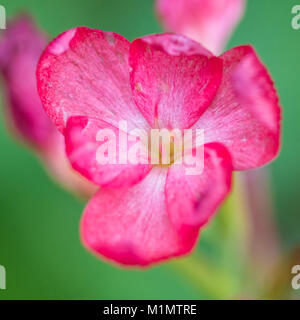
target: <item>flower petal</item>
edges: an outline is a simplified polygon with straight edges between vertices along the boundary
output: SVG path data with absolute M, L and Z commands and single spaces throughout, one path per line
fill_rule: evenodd
M 221 56 L 224 65 L 222 82 L 215 99 L 211 105 L 205 112 L 194 127 L 204 129 L 205 142 L 219 142 L 225 145 L 230 152 L 233 159 L 234 170 L 244 170 L 258 167 L 263 165 L 274 159 L 279 150 L 280 140 L 280 108 L 276 91 L 267 70 L 260 61 L 252 47 L 248 46 L 242 46 L 231 49 Z
M 198 227 L 191 228 L 189 235 L 184 238 L 180 235 L 170 222 L 166 210 L 164 191 L 167 170 L 156 167 L 139 183 L 130 188 L 116 189 L 103 188 L 99 193 L 95 195 L 86 208 L 82 219 L 81 228 L 81 235 L 83 243 L 88 249 L 109 259 L 125 265 L 135 265 L 144 266 L 172 257 L 184 254 L 190 251 L 197 240 L 198 232 Z
M 66 150 L 68 158 L 74 169 L 91 181 L 102 186 L 119 187 L 126 186 L 137 183 L 148 173 L 151 168 L 150 162 L 147 156 L 148 150 L 146 147 L 145 153 L 140 152 L 141 158 L 137 158 L 135 163 L 130 162 L 130 153 L 133 147 L 138 142 L 134 139 L 128 142 L 129 138 L 134 138 L 124 131 L 98 119 L 90 119 L 78 116 L 69 118 L 65 132 Z M 119 160 L 119 156 L 123 156 L 123 160 Z M 140 161 L 145 160 L 144 164 Z
M 135 101 L 144 116 L 152 127 L 157 125 L 161 128 L 176 128 L 181 129 L 189 127 L 197 121 L 201 115 L 211 102 L 219 86 L 222 75 L 222 63 L 220 59 L 215 57 L 199 44 L 183 36 L 167 34 L 161 35 L 154 35 L 135 40 L 130 47 L 130 54 L 129 61 L 132 68 L 131 77 L 131 85 Z
M 166 198 L 168 213 L 171 221 L 181 233 L 188 233 L 191 227 L 196 226 L 200 227 L 208 222 L 209 219 L 230 191 L 231 184 L 232 168 L 231 158 L 229 153 L 225 147 L 217 143 L 213 143 L 204 145 L 204 157 L 196 159 L 203 162 L 204 166 L 202 167 L 203 171 L 196 174 L 188 174 L 189 165 L 172 165 L 168 172 L 166 183 Z
M 6 104 L 5 112 L 9 124 L 11 128 L 18 137 L 35 148 L 40 149 L 49 144 L 56 132 L 56 129 L 44 111 L 37 91 L 35 72 L 38 60 L 46 44 L 46 36 L 38 30 L 29 16 L 25 15 L 20 15 L 8 24 L 7 29 L 1 34 L 0 47 L 0 71 L 4 80 Z
M 130 43 L 124 38 L 117 34 L 84 27 L 79 27 L 65 32 L 52 41 L 46 49 L 40 60 L 37 71 L 38 83 L 38 88 L 45 110 L 61 131 L 63 131 L 69 117 L 74 116 L 86 116 L 100 119 L 117 126 L 119 120 L 126 120 L 135 127 L 141 128 L 147 124 L 133 102 L 129 80 L 128 52 Z
M 157 12 L 164 27 L 168 31 L 170 31 L 183 34 L 201 43 L 215 54 L 220 53 L 225 45 L 227 40 L 242 17 L 244 12 L 245 0 L 157 0 L 156 7 Z
M 221 80 L 222 74 L 222 65 L 221 60 L 215 57 L 200 45 L 185 37 L 176 35 L 165 34 L 163 35 L 154 35 L 135 40 L 130 47 L 130 53 L 129 62 L 132 68 L 131 77 L 131 86 L 135 102 L 151 126 L 157 126 L 161 128 L 176 128 L 181 129 L 189 127 L 197 121 L 202 113 L 210 104 L 217 90 Z

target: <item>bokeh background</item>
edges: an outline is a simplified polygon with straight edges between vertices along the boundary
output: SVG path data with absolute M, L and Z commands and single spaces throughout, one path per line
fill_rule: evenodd
M 169 263 L 144 271 L 136 270 L 124 270 L 96 259 L 81 246 L 78 234 L 78 226 L 84 203 L 68 193 L 51 180 L 38 160 L 32 153 L 14 140 L 7 131 L 3 121 L 0 121 L 0 264 L 5 266 L 7 271 L 7 291 L 0 290 L 0 299 L 194 299 L 226 297 L 228 292 L 233 292 L 236 297 L 251 297 L 251 286 L 247 280 L 247 265 L 241 263 L 237 248 L 239 226 L 235 226 L 234 237 L 230 232 L 225 234 L 220 226 L 230 219 L 224 212 L 204 231 L 196 251 L 207 260 L 202 263 L 200 258 L 195 264 L 192 260 Z M 283 147 L 279 158 L 269 166 L 275 213 L 275 222 L 278 227 L 282 253 L 286 255 L 300 244 L 300 211 L 299 207 L 300 195 L 299 187 L 300 177 L 300 81 L 300 31 L 293 30 L 291 26 L 291 10 L 293 5 L 300 3 L 292 0 L 249 0 L 246 15 L 229 42 L 228 47 L 249 43 L 254 45 L 259 54 L 268 67 L 274 79 L 280 95 L 283 108 Z M 119 33 L 131 40 L 143 35 L 162 31 L 154 14 L 152 0 L 56 0 L 49 1 L 31 0 L 5 0 L 0 3 L 6 7 L 8 18 L 22 10 L 29 11 L 37 21 L 38 25 L 49 33 L 52 38 L 66 29 L 81 25 Z M 290 282 L 290 273 L 282 277 Z M 297 297 L 298 292 L 293 292 L 291 297 Z

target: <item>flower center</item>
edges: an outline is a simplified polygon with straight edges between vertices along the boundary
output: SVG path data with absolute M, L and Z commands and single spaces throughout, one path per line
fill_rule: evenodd
M 167 129 L 163 129 L 158 132 L 151 132 L 148 145 L 150 156 L 151 154 L 151 163 L 158 166 L 164 167 L 168 167 L 173 164 L 181 157 L 183 152 L 183 148 L 181 136 L 172 134 Z

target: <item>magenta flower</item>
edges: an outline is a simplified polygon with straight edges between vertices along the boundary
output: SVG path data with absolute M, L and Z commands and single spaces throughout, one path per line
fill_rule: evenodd
M 0 71 L 4 80 L 6 104 L 5 112 L 8 125 L 17 137 L 34 149 L 38 156 L 41 157 L 47 168 L 64 186 L 85 195 L 90 195 L 95 187 L 71 168 L 65 154 L 65 149 L 63 136 L 59 132 L 46 114 L 42 106 L 37 90 L 35 73 L 38 60 L 47 43 L 47 39 L 45 35 L 36 28 L 31 18 L 26 15 L 21 15 L 9 24 L 8 28 L 3 33 L 0 42 Z
M 207 48 L 216 54 L 220 53 L 224 47 L 230 35 L 244 14 L 245 0 L 157 0 L 156 5 L 156 10 L 163 25 L 165 30 L 183 34 L 201 43 Z
M 81 235 L 84 245 L 93 252 L 121 264 L 145 266 L 169 258 L 189 253 L 196 243 L 200 229 L 207 223 L 230 190 L 232 170 L 244 170 L 259 167 L 274 159 L 279 150 L 280 120 L 280 109 L 276 92 L 266 69 L 250 46 L 235 47 L 219 57 L 214 56 L 198 43 L 181 35 L 167 34 L 146 36 L 131 43 L 118 34 L 82 27 L 78 27 L 62 34 L 50 43 L 41 58 L 37 69 L 38 89 L 46 112 L 64 135 L 68 157 L 73 167 L 91 181 L 103 188 L 91 199 L 84 212 L 81 225 Z M 147 132 L 154 128 L 178 129 L 182 131 L 189 129 L 204 129 L 204 142 L 202 146 L 196 145 L 192 152 L 204 147 L 204 166 L 202 174 L 186 175 L 186 164 L 178 164 L 175 158 L 168 165 L 147 163 L 101 164 L 97 160 L 97 152 L 104 142 L 97 137 L 101 129 L 108 129 L 118 135 L 123 129 L 118 126 L 120 120 L 128 122 L 128 130 L 139 128 Z M 124 155 L 116 147 L 116 152 L 119 159 Z
M 8 102 L 8 116 L 11 117 L 10 121 L 14 128 L 20 136 L 22 138 L 36 148 L 42 148 L 50 143 L 51 138 L 57 131 L 43 110 L 36 88 L 35 69 L 40 56 L 47 43 L 47 37 L 37 30 L 28 16 L 20 16 L 9 24 L 7 30 L 3 32 L 0 44 L 0 65 L 6 89 L 6 95 Z

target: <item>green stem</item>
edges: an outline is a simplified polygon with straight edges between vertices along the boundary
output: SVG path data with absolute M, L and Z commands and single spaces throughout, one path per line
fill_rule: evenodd
M 197 254 L 193 255 L 186 258 L 179 259 L 169 264 L 186 279 L 196 288 L 201 292 L 206 294 L 209 298 L 216 299 L 229 299 L 233 297 L 237 294 L 237 290 L 234 279 L 231 278 L 231 276 L 214 267 L 207 261 L 205 261 L 205 258 Z

